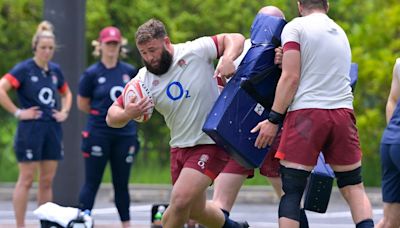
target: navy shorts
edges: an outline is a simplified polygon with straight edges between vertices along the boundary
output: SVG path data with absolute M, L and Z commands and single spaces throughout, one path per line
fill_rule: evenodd
M 61 160 L 64 154 L 63 147 L 62 136 L 63 138 L 61 124 L 56 122 L 48 121 L 39 121 L 35 120 L 33 121 L 20 121 L 18 124 L 17 131 L 15 137 L 14 144 L 14 148 L 18 162 L 36 161 L 49 160 Z
M 112 157 L 120 157 L 116 161 L 123 159 L 128 164 L 132 164 L 136 155 L 139 151 L 140 145 L 136 135 L 126 135 L 104 134 L 97 134 L 92 132 L 86 131 L 82 131 L 82 137 L 81 150 L 85 159 L 90 157 L 108 160 Z M 118 155 L 113 155 L 110 153 L 118 153 Z
M 383 202 L 388 203 L 400 203 L 400 144 L 381 144 L 381 148 L 380 152 L 381 158 L 382 180 L 382 196 Z

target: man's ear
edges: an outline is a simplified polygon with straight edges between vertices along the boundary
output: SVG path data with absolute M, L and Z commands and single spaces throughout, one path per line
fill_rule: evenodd
M 300 2 L 298 0 L 297 3 L 299 16 L 302 16 L 302 13 L 303 9 Z
M 164 44 L 169 50 L 172 44 L 170 38 L 167 36 L 163 38 Z
M 170 38 L 167 36 L 163 38 L 163 40 L 166 45 L 170 45 L 171 43 Z

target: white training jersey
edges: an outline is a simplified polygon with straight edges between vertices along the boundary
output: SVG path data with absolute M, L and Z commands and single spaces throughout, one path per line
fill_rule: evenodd
M 350 80 L 351 52 L 350 45 L 346 35 L 342 28 L 338 25 L 325 14 L 321 13 L 314 13 L 307 16 L 295 18 L 284 27 L 281 37 L 283 46 L 290 42 L 294 42 L 300 45 L 301 65 L 301 69 L 300 84 L 293 101 L 289 108 L 289 111 L 308 108 L 332 109 L 343 108 L 353 109 L 353 95 L 351 91 Z
M 145 68 L 141 68 L 136 78 L 141 78 L 151 91 L 154 101 L 156 110 L 162 114 L 170 131 L 171 137 L 170 146 L 182 148 L 195 146 L 201 144 L 216 144 L 213 140 L 202 131 L 202 127 L 211 109 L 219 94 L 216 79 L 213 78 L 214 72 L 214 61 L 217 57 L 217 47 L 212 37 L 203 37 L 192 41 L 174 45 L 173 61 L 169 69 L 165 74 L 158 76 L 151 73 Z

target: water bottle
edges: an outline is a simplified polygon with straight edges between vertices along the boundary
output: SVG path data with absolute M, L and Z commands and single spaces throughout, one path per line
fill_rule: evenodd
M 157 209 L 157 211 L 154 216 L 153 224 L 156 225 L 161 226 L 162 224 L 162 222 L 161 222 L 163 214 L 165 210 L 166 209 L 164 205 L 159 205 Z

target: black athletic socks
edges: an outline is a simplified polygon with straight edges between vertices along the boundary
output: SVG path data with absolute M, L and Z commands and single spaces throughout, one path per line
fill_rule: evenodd
M 248 223 L 246 222 L 248 221 L 243 221 L 245 222 L 238 222 L 238 224 L 239 226 L 237 227 L 242 228 L 246 228 L 250 227 Z
M 300 226 L 298 227 L 303 228 L 309 228 L 308 220 L 306 215 L 305 210 L 306 209 L 302 208 L 300 210 L 300 221 L 299 219 Z
M 372 219 L 366 219 L 356 224 L 356 228 L 372 228 L 374 227 L 374 223 Z
M 246 221 L 242 222 L 238 222 L 234 221 L 229 218 L 230 213 L 227 211 L 223 209 L 221 209 L 225 217 L 225 222 L 222 228 L 248 228 L 249 226 L 247 222 Z
M 225 216 L 228 217 L 230 216 L 230 212 L 227 211 L 223 209 L 221 209 Z

